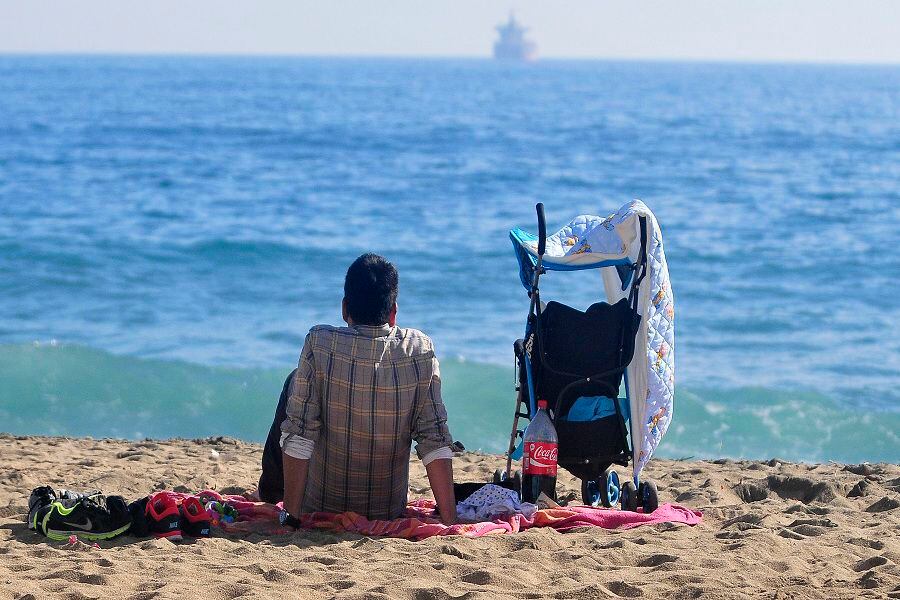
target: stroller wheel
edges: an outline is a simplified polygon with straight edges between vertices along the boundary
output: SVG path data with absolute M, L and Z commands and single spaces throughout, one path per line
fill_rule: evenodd
M 616 471 L 612 470 L 605 476 L 606 482 L 606 489 L 607 491 L 606 496 L 607 502 L 606 506 L 614 506 L 618 504 L 620 500 L 620 493 L 621 487 L 619 477 Z
M 594 507 L 600 506 L 603 501 L 601 497 L 600 488 L 597 481 L 585 479 L 582 479 L 581 486 L 582 502 L 586 505 Z
M 620 494 L 621 502 L 621 508 L 624 510 L 635 512 L 638 506 L 638 495 L 637 490 L 632 480 L 625 481 L 621 488 Z
M 640 490 L 641 504 L 645 514 L 653 513 L 658 507 L 658 491 L 655 483 L 650 480 L 647 480 L 641 483 Z
M 612 471 L 607 474 L 602 472 L 598 480 L 590 480 L 586 479 L 582 480 L 582 500 L 585 505 L 596 507 L 601 505 L 608 508 L 618 503 L 620 498 L 620 488 L 619 477 L 615 471 Z

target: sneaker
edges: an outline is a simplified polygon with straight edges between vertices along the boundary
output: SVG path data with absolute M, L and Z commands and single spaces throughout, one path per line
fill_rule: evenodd
M 28 503 L 28 509 L 27 524 L 29 529 L 36 530 L 37 526 L 36 522 L 38 512 L 43 508 L 50 506 L 57 498 L 55 491 L 50 486 L 42 486 L 32 490 Z
M 179 508 L 174 497 L 165 492 L 158 492 L 149 497 L 146 507 L 146 515 L 150 533 L 157 538 L 165 538 L 175 541 L 182 540 L 182 521 Z
M 83 492 L 77 492 L 70 490 L 65 489 L 61 489 L 57 491 L 57 499 L 64 500 L 62 499 L 71 500 L 78 500 L 82 498 L 98 496 L 102 495 L 100 491 Z
M 128 532 L 131 535 L 137 537 L 146 537 L 150 535 L 149 522 L 147 514 L 147 506 L 149 499 L 149 495 L 133 502 L 128 505 L 128 510 L 132 518 L 132 524 Z
M 197 497 L 191 496 L 183 500 L 181 506 L 182 524 L 183 532 L 187 535 L 194 537 L 209 537 L 211 529 L 211 520 L 206 510 Z
M 65 540 L 74 535 L 87 540 L 102 540 L 114 537 L 127 531 L 131 525 L 131 519 L 123 498 L 119 496 L 104 497 L 99 495 L 57 499 L 47 506 L 38 510 L 34 519 L 36 528 L 50 539 Z

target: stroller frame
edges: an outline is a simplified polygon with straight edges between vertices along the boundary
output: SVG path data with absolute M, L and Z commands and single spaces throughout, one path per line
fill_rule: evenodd
M 643 505 L 645 512 L 652 512 L 658 503 L 655 485 L 648 481 L 638 481 L 637 476 L 621 485 L 616 471 L 607 472 L 610 466 L 616 464 L 627 467 L 631 458 L 633 445 L 629 439 L 629 431 L 633 431 L 633 426 L 626 428 L 621 402 L 630 402 L 626 370 L 634 355 L 634 338 L 638 324 L 630 319 L 622 326 L 617 364 L 601 372 L 588 375 L 567 372 L 550 363 L 542 341 L 544 307 L 540 298 L 539 279 L 546 271 L 543 264 L 547 235 L 543 203 L 538 203 L 536 207 L 538 226 L 537 255 L 528 292 L 530 303 L 525 337 L 513 343 L 516 366 L 516 404 L 506 459 L 506 471 L 494 473 L 495 483 L 511 477 L 520 489 L 519 474 L 512 475 L 512 462 L 520 456 L 519 439 L 524 439 L 524 429 L 519 428 L 519 419 L 531 420 L 538 410 L 534 370 L 538 365 L 543 373 L 547 372 L 574 379 L 562 388 L 556 398 L 547 398 L 553 411 L 550 415 L 554 422 L 570 408 L 563 405 L 564 400 L 579 388 L 599 390 L 611 399 L 615 409 L 616 441 L 617 451 L 576 461 L 565 461 L 560 454 L 560 465 L 582 479 L 582 499 L 585 504 L 611 506 L 621 501 L 623 507 L 635 511 L 639 502 Z M 624 283 L 622 290 L 629 288 L 627 303 L 632 315 L 637 315 L 639 288 L 647 273 L 647 219 L 642 216 L 639 221 L 641 249 L 635 262 L 625 259 L 583 268 L 600 268 L 617 267 Z M 619 390 L 603 380 L 610 377 L 625 378 L 625 398 L 619 398 Z

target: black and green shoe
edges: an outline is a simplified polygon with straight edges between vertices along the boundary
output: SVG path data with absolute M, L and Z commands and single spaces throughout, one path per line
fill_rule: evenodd
M 84 492 L 77 492 L 65 489 L 55 490 L 48 486 L 42 486 L 32 490 L 28 503 L 28 509 L 27 524 L 29 529 L 40 531 L 38 527 L 38 511 L 49 506 L 55 501 L 60 500 L 60 501 L 69 500 L 73 502 L 85 497 L 100 496 L 100 491 Z
M 56 540 L 65 540 L 74 535 L 87 540 L 99 540 L 110 539 L 127 531 L 131 525 L 131 518 L 124 500 L 121 496 L 109 496 L 94 495 L 75 498 L 64 498 L 53 501 L 50 505 L 38 510 L 34 519 L 37 529 L 49 538 Z
M 36 530 L 37 526 L 36 520 L 39 510 L 51 505 L 57 498 L 56 492 L 50 486 L 42 486 L 32 490 L 28 503 L 28 509 L 27 524 L 29 529 Z

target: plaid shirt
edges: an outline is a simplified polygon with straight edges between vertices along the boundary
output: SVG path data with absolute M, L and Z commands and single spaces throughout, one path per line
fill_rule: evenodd
M 297 435 L 316 443 L 310 462 L 302 510 L 335 512 L 352 511 L 373 519 L 397 518 L 404 511 L 407 500 L 410 447 L 414 439 L 419 458 L 452 443 L 440 390 L 440 375 L 431 340 L 419 330 L 384 326 L 357 325 L 339 328 L 325 325 L 313 327 L 306 338 L 287 404 L 287 418 L 282 424 L 282 433 Z

